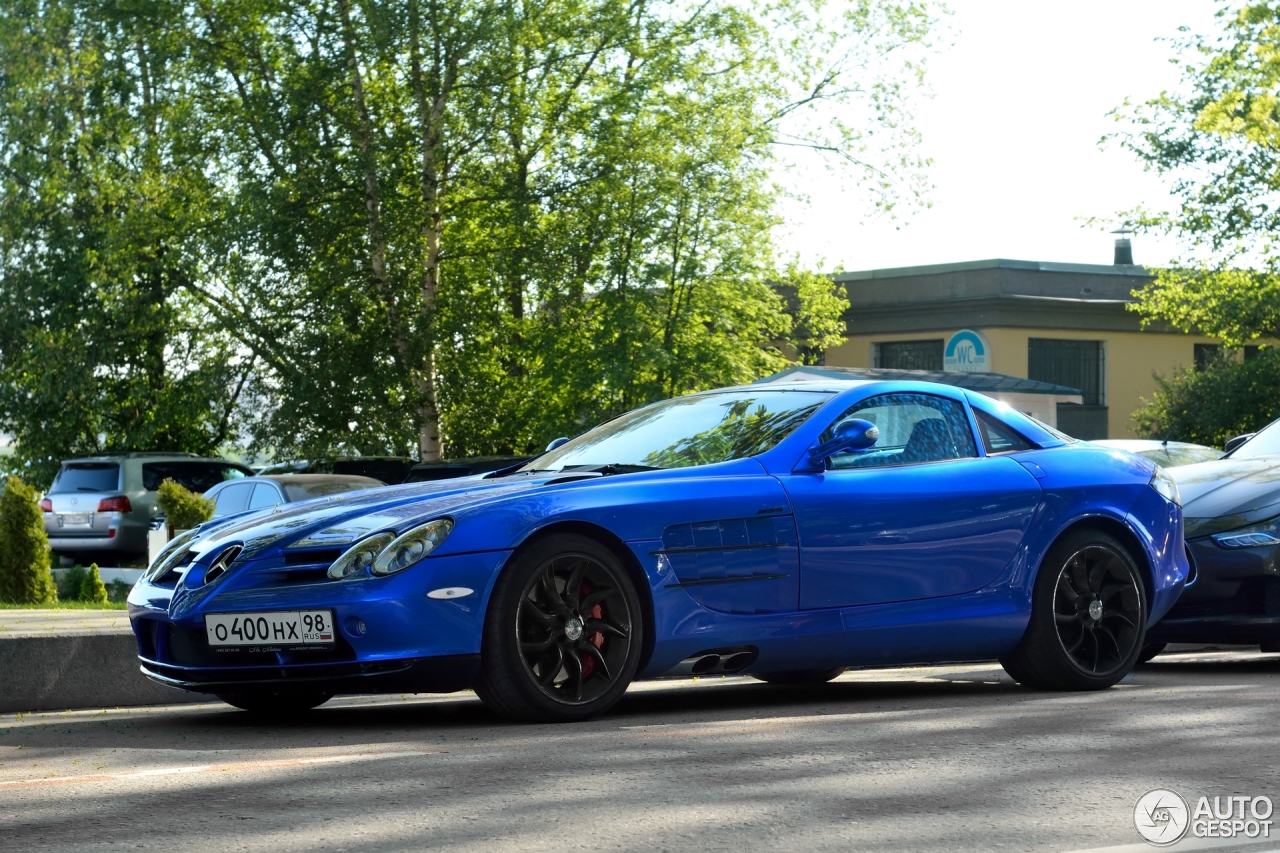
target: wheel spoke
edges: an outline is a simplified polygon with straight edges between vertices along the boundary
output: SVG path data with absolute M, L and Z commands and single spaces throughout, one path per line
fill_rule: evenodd
M 1096 636 L 1096 632 L 1087 632 L 1093 637 L 1093 657 L 1092 672 L 1098 672 L 1098 662 L 1100 650 L 1100 644 Z
M 1083 556 L 1078 556 L 1071 562 L 1071 583 L 1075 592 L 1082 593 L 1089 591 L 1088 582 L 1088 574 L 1085 569 Z
M 596 663 L 597 670 L 602 676 L 605 681 L 612 681 L 612 676 L 601 652 L 593 643 L 585 643 L 580 646 L 580 649 L 594 659 Z
M 561 615 L 568 612 L 568 608 L 556 586 L 554 574 L 549 567 L 547 571 L 543 576 L 541 585 L 553 613 L 557 615 Z
M 613 588 L 601 588 L 586 597 L 578 610 L 589 614 L 594 608 L 598 604 L 617 593 L 617 590 Z
M 582 697 L 584 679 L 582 663 L 576 654 L 572 650 L 567 654 L 563 655 L 565 666 L 574 682 L 574 701 L 581 701 Z
M 1108 630 L 1099 625 L 1095 633 L 1099 633 L 1105 635 L 1110 640 L 1116 651 L 1117 660 L 1124 656 L 1123 655 L 1119 643 L 1115 636 Z
M 1104 613 L 1101 621 L 1112 618 L 1119 619 L 1131 627 L 1136 629 L 1137 627 L 1136 623 L 1123 614 L 1117 611 L 1112 611 Z
M 565 589 L 564 599 L 571 608 L 578 607 L 581 597 L 581 590 L 588 562 L 580 557 L 570 574 Z
M 1083 643 L 1087 632 L 1082 629 L 1081 630 L 1074 643 L 1069 646 L 1063 646 L 1068 655 L 1072 655 L 1075 651 L 1079 649 Z
M 1059 613 L 1055 613 L 1055 619 L 1059 624 L 1075 623 L 1079 622 L 1081 618 L 1078 613 L 1067 614 Z
M 1106 574 L 1107 566 L 1110 561 L 1110 558 L 1099 558 L 1093 568 L 1089 573 L 1088 580 L 1088 587 L 1091 592 L 1099 593 L 1102 587 L 1102 583 Z
M 597 632 L 622 638 L 626 638 L 629 634 L 624 629 L 605 620 L 599 619 L 587 620 L 584 630 L 584 634 L 588 636 Z
M 526 598 L 521 604 L 521 616 L 527 616 L 537 623 L 541 626 L 546 627 L 552 626 L 555 622 L 554 616 L 541 610 L 537 604 L 530 599 Z
M 1071 573 L 1064 571 L 1059 579 L 1058 589 L 1067 599 L 1070 604 L 1074 606 L 1078 603 L 1080 596 L 1072 585 Z
M 542 673 L 538 680 L 543 688 L 550 688 L 553 684 L 554 680 L 564 665 L 564 654 L 562 649 L 559 645 L 553 646 L 555 661 L 553 665 Z
M 521 651 L 527 653 L 531 653 L 544 651 L 554 646 L 559 638 L 554 631 L 546 640 L 537 642 L 521 642 Z
M 1133 588 L 1131 585 L 1123 583 L 1115 583 L 1102 587 L 1098 594 L 1099 599 L 1105 602 L 1117 595 Z

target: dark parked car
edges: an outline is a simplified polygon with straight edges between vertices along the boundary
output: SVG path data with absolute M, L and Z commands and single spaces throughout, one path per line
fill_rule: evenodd
M 172 479 L 194 492 L 205 492 L 225 481 L 251 476 L 253 472 L 248 467 L 222 459 L 201 457 L 193 454 L 137 452 L 72 459 L 64 462 L 46 496 L 40 503 L 49 540 L 55 554 L 87 561 L 91 558 L 143 558 L 147 553 L 147 535 L 150 524 L 158 513 L 156 491 L 163 480 Z
M 1224 451 L 1203 445 L 1183 442 L 1134 439 L 1122 439 L 1118 440 L 1098 440 L 1091 443 L 1107 447 L 1125 450 L 1147 458 L 1166 468 L 1175 467 L 1219 459 L 1224 455 Z
M 372 478 L 356 476 L 313 474 L 295 474 L 252 477 L 220 484 L 206 493 L 205 497 L 215 502 L 214 519 L 248 510 L 270 508 L 284 504 L 309 500 L 360 490 L 385 486 L 384 482 Z
M 413 466 L 404 482 L 411 483 L 443 480 L 456 478 L 495 471 L 527 462 L 531 457 L 525 456 L 487 456 L 419 463 Z
M 304 460 L 276 463 L 264 467 L 257 473 L 264 476 L 296 474 L 335 474 L 367 477 L 379 480 L 386 484 L 397 484 L 403 482 L 416 461 L 407 457 L 381 456 L 363 456 L 359 457 Z
M 1223 459 L 1175 468 L 1168 472 L 1178 484 L 1183 499 L 1187 548 L 1192 562 L 1192 574 L 1177 604 L 1149 633 L 1144 657 L 1149 658 L 1168 642 L 1261 644 L 1265 650 L 1280 651 L 1280 420 L 1235 446 Z

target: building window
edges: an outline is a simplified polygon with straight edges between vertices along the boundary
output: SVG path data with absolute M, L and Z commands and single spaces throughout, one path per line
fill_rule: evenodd
M 876 343 L 875 348 L 875 360 L 874 367 L 892 369 L 943 371 L 944 340 L 939 339 L 928 340 L 903 341 Z
M 1204 371 L 1218 359 L 1220 352 L 1220 345 L 1216 344 L 1194 344 L 1194 361 L 1196 371 Z M 1245 357 L 1247 361 L 1250 357 L 1249 352 L 1247 346 Z M 1256 347 L 1252 348 L 1256 351 Z
M 1258 356 L 1260 351 L 1260 346 L 1254 345 L 1244 346 L 1243 355 L 1243 359 L 1245 362 L 1249 362 Z
M 1094 341 L 1030 338 L 1028 342 L 1028 378 L 1079 389 L 1084 406 L 1104 406 L 1104 361 L 1102 341 Z

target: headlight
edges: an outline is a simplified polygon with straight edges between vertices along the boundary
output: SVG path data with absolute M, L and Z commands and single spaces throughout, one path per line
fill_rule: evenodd
M 1217 534 L 1211 537 L 1217 544 L 1230 549 L 1273 545 L 1280 544 L 1280 517 L 1254 526 Z
M 385 576 L 404 570 L 424 558 L 439 546 L 448 536 L 454 525 L 451 519 L 437 519 L 410 530 L 392 541 L 377 557 L 372 565 L 371 570 L 374 575 Z
M 1151 486 L 1168 501 L 1181 506 L 1179 489 L 1172 477 L 1162 468 L 1157 466 L 1150 482 Z
M 327 575 L 330 579 L 340 580 L 357 575 L 364 575 L 377 557 L 396 538 L 393 532 L 383 532 L 359 541 L 342 554 L 329 568 Z

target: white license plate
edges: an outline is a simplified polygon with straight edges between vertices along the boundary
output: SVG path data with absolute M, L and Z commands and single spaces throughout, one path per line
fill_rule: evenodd
M 208 643 L 213 647 L 264 646 L 283 648 L 310 645 L 330 645 L 336 642 L 332 610 L 210 614 L 205 617 Z
M 91 524 L 91 517 L 90 513 L 69 513 L 60 515 L 63 526 L 85 526 Z

